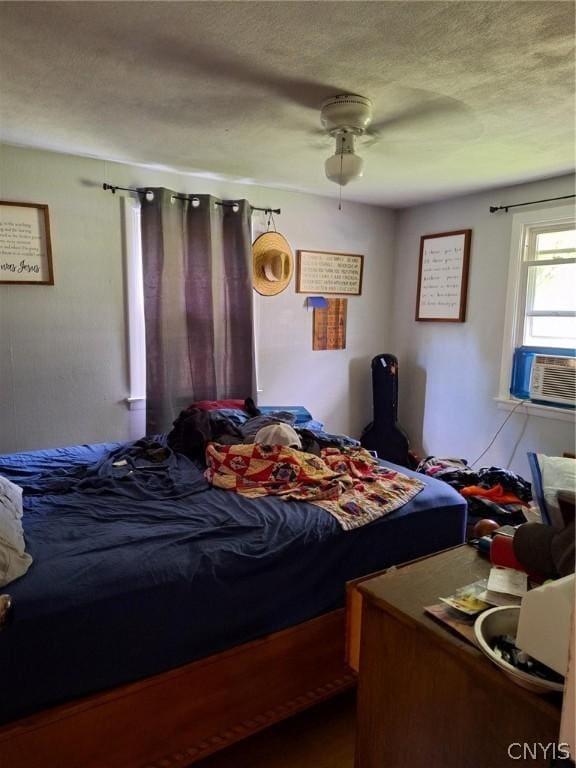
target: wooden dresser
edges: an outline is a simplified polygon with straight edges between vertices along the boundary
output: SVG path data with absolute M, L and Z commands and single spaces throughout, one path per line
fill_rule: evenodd
M 545 757 L 541 747 L 558 741 L 561 695 L 539 696 L 519 687 L 473 646 L 424 613 L 423 607 L 437 603 L 439 596 L 447 596 L 460 587 L 486 577 L 490 566 L 475 550 L 464 545 L 412 563 L 360 583 L 357 588 L 363 598 L 359 672 L 356 768 L 504 768 L 526 763 L 537 768 L 550 766 L 551 746 Z M 535 759 L 519 759 L 525 743 L 538 753 Z

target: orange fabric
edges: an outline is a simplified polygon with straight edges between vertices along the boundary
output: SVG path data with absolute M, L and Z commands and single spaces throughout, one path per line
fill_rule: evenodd
M 486 488 L 481 486 L 468 486 L 461 489 L 460 492 L 463 496 L 474 496 L 486 498 L 498 504 L 526 504 L 518 497 L 512 493 L 504 491 L 503 487 L 500 483 L 490 488 Z

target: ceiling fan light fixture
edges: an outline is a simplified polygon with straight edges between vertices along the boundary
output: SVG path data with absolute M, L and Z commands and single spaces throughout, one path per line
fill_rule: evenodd
M 325 161 L 325 172 L 328 179 L 342 186 L 346 186 L 350 182 L 361 178 L 363 174 L 364 162 L 362 158 L 352 153 L 345 154 L 334 154 Z
M 350 182 L 359 178 L 363 175 L 364 165 L 363 159 L 354 153 L 354 134 L 345 129 L 336 134 L 336 149 L 335 154 L 328 158 L 325 162 L 325 173 L 328 179 L 341 186 L 345 186 Z

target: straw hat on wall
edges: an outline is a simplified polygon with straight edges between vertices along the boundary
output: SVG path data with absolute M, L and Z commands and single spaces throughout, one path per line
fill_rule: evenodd
M 254 242 L 252 247 L 253 257 L 253 286 L 258 293 L 268 296 L 275 295 L 286 289 L 292 277 L 294 266 L 294 260 L 292 251 L 288 242 L 282 235 L 276 232 L 266 232 L 258 237 Z

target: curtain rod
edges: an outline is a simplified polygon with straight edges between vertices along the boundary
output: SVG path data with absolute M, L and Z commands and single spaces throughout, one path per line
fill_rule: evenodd
M 491 214 L 503 209 L 506 213 L 511 208 L 523 206 L 530 205 L 552 201 L 565 199 L 572 198 L 576 197 L 576 194 L 569 195 L 539 200 L 515 204 L 499 206 L 490 206 L 489 210 Z
M 139 194 L 140 190 L 132 188 L 126 188 L 103 183 L 102 187 L 104 191 L 111 191 L 114 195 L 118 189 L 119 190 L 131 192 Z M 270 213 L 281 214 L 281 209 L 263 208 L 262 207 L 250 206 L 252 211 L 262 211 L 266 213 Z M 175 199 L 190 200 L 199 199 L 192 195 L 179 195 L 175 194 L 171 196 Z M 238 204 L 238 201 L 216 201 L 217 205 L 234 207 L 233 206 Z

